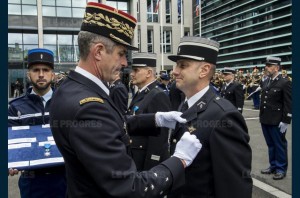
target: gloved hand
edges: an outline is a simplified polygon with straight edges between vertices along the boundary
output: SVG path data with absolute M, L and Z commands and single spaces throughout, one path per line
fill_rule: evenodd
M 173 156 L 177 157 L 182 160 L 184 160 L 185 163 L 187 167 L 190 165 L 197 155 L 201 149 L 202 147 L 202 145 L 195 135 L 191 135 L 189 132 L 185 132 L 183 136 L 182 136 L 180 140 L 177 144 Z
M 168 112 L 157 112 L 155 115 L 155 120 L 158 127 L 165 127 L 173 129 L 175 129 L 176 123 L 177 122 L 181 123 L 185 123 L 187 122 L 185 118 L 179 117 L 183 114 L 180 112 L 175 111 L 172 111 Z
M 277 127 L 280 128 L 280 132 L 283 133 L 285 133 L 287 129 L 288 125 L 287 123 L 280 122 L 279 126 Z

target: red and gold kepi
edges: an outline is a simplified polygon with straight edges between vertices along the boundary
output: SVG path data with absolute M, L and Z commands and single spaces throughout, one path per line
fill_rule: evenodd
M 86 8 L 81 28 L 81 31 L 86 31 L 100 35 L 104 36 L 111 39 L 116 42 L 125 46 L 131 50 L 137 50 L 139 49 L 131 45 L 132 40 L 134 35 L 134 30 L 137 22 L 135 18 L 128 14 L 115 8 L 99 3 L 89 2 L 86 7 Z

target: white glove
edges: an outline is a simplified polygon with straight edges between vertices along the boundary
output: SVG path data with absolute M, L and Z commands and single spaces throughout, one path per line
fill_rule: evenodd
M 182 123 L 186 123 L 187 121 L 187 120 L 181 117 L 179 117 L 183 114 L 180 112 L 175 111 L 171 111 L 169 112 L 157 112 L 155 115 L 155 120 L 158 127 L 165 127 L 173 129 L 175 129 L 176 123 L 177 122 Z
M 260 86 L 258 87 L 257 88 L 255 91 L 256 92 L 260 91 L 262 88 Z
M 288 125 L 287 123 L 280 122 L 279 126 L 277 127 L 280 128 L 280 132 L 283 133 L 285 133 L 287 129 Z
M 184 160 L 187 167 L 191 164 L 201 149 L 202 147 L 202 145 L 195 135 L 191 135 L 189 132 L 185 132 L 183 136 L 182 136 L 180 140 L 177 144 L 173 156 L 177 157 L 180 159 Z

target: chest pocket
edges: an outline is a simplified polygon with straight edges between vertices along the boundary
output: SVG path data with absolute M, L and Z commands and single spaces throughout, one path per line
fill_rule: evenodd
M 278 88 L 271 88 L 269 92 L 270 95 L 273 96 L 280 96 L 282 92 L 282 90 Z

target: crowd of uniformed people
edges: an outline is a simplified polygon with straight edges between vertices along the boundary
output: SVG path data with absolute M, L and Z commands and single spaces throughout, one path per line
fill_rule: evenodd
M 122 68 L 127 66 L 126 49 L 138 50 L 130 44 L 136 20 L 131 16 L 106 5 L 95 3 L 88 3 L 78 39 L 80 60 L 76 69 L 67 73 L 54 73 L 54 55 L 50 50 L 39 48 L 28 51 L 28 69 L 27 76 L 32 85 L 24 95 L 11 101 L 8 112 L 8 126 L 41 125 L 50 123 L 55 142 L 65 161 L 64 166 L 23 171 L 15 167 L 9 167 L 9 174 L 12 176 L 21 172 L 19 183 L 21 197 L 69 197 L 168 197 L 172 198 L 197 197 L 252 197 L 251 162 L 252 156 L 247 125 L 242 115 L 244 100 L 253 98 L 253 109 L 260 109 L 260 120 L 264 137 L 269 149 L 269 166 L 262 170 L 261 174 L 274 174 L 273 179 L 277 180 L 285 178 L 287 167 L 287 142 L 285 138 L 286 129 L 292 118 L 291 107 L 291 78 L 286 76 L 286 70 L 281 70 L 281 59 L 277 57 L 266 57 L 266 66 L 260 70 L 256 66 L 251 73 L 247 70 L 245 74 L 228 66 L 216 72 L 216 65 L 219 47 L 219 43 L 210 39 L 199 37 L 183 37 L 180 42 L 177 54 L 167 57 L 176 64 L 173 71 L 156 73 L 157 53 L 133 53 L 130 77 L 130 82 L 122 83 Z M 77 122 L 84 121 L 85 125 L 76 127 L 60 124 L 67 120 Z M 101 125 L 92 125 L 96 121 Z

